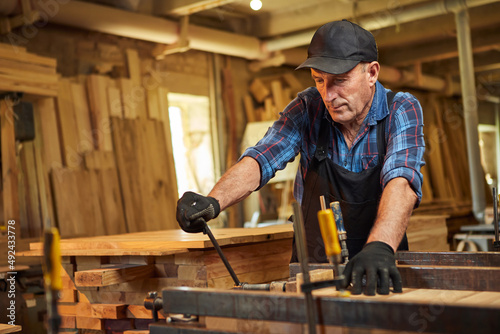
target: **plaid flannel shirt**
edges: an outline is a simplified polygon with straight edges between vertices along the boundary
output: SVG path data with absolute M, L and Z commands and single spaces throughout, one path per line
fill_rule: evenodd
M 358 172 L 378 164 L 378 151 L 376 141 L 376 124 L 389 114 L 386 124 L 386 138 L 387 148 L 380 181 L 383 188 L 392 178 L 403 177 L 407 179 L 418 197 L 417 207 L 422 197 L 421 189 L 423 178 L 420 169 L 425 163 L 423 157 L 425 148 L 423 132 L 423 116 L 421 107 L 417 99 L 409 93 L 398 92 L 393 100 L 389 111 L 387 105 L 386 89 L 377 81 L 376 90 L 371 107 L 350 149 L 347 145 L 337 123 L 333 121 L 326 108 L 319 93 L 315 87 L 311 87 L 299 93 L 280 114 L 280 118 L 269 128 L 265 136 L 254 146 L 247 149 L 240 158 L 247 156 L 252 157 L 260 164 L 261 178 L 259 189 L 267 183 L 275 174 L 277 170 L 284 169 L 300 152 L 300 163 L 294 185 L 294 197 L 301 204 L 304 187 L 304 181 L 310 164 L 315 152 L 321 122 L 331 122 L 333 130 L 329 132 L 332 145 L 329 149 L 328 156 L 335 163 L 353 172 Z

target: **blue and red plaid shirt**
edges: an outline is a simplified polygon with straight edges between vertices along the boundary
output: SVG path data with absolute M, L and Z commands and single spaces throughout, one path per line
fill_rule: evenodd
M 333 121 L 326 108 L 318 91 L 314 86 L 299 93 L 295 99 L 280 113 L 280 117 L 268 130 L 265 136 L 254 146 L 247 149 L 240 159 L 246 156 L 253 157 L 260 164 L 261 178 L 259 189 L 267 183 L 275 174 L 277 170 L 281 170 L 300 153 L 300 163 L 295 181 L 294 190 L 295 199 L 301 204 L 304 188 L 304 182 L 308 168 L 314 156 L 321 121 L 331 122 L 334 130 L 330 132 L 332 146 L 327 154 L 333 162 L 353 172 L 358 172 L 378 164 L 378 152 L 376 140 L 376 123 L 389 114 L 386 124 L 386 138 L 387 148 L 381 176 L 382 188 L 393 178 L 402 177 L 407 179 L 418 197 L 417 206 L 421 199 L 421 189 L 423 178 L 420 169 L 425 164 L 423 157 L 425 148 L 423 132 L 423 116 L 421 107 L 417 99 L 409 93 L 398 92 L 394 98 L 389 112 L 387 105 L 386 89 L 377 81 L 375 95 L 370 109 L 350 149 L 349 149 L 339 128 L 339 124 Z

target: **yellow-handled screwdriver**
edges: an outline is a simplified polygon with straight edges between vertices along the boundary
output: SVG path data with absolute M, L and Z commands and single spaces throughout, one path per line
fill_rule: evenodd
M 341 261 L 341 249 L 337 232 L 337 228 L 334 219 L 333 213 L 331 209 L 327 209 L 324 196 L 320 196 L 321 209 L 318 213 L 318 219 L 321 232 L 325 247 L 325 252 L 329 260 L 330 264 L 335 265 L 335 276 L 338 276 L 340 273 L 339 268 L 339 264 Z

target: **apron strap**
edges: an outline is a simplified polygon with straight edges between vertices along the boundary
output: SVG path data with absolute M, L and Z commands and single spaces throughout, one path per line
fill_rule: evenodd
M 317 148 L 316 146 L 315 157 L 319 160 L 317 161 L 321 161 L 328 157 L 328 153 L 330 136 L 330 127 L 331 125 L 329 121 L 325 119 L 321 122 L 320 126 L 320 130 L 318 135 Z

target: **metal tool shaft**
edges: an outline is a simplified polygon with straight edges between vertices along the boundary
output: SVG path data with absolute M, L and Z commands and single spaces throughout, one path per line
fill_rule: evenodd
M 306 241 L 303 220 L 302 211 L 300 206 L 297 202 L 293 202 L 293 209 L 295 218 L 294 222 L 295 238 L 297 246 L 297 253 L 299 261 L 301 266 L 301 270 L 303 275 L 304 284 L 310 284 L 309 267 Z M 305 299 L 307 316 L 308 324 L 309 334 L 316 334 L 315 311 L 314 303 L 311 290 L 307 292 L 305 292 Z
M 207 223 L 205 222 L 204 230 L 203 233 L 208 235 L 211 241 L 217 252 L 231 276 L 235 284 L 235 286 L 239 286 L 242 284 L 241 283 L 235 273 L 228 261 L 214 236 L 211 231 Z

